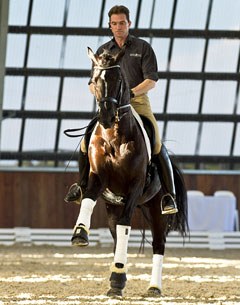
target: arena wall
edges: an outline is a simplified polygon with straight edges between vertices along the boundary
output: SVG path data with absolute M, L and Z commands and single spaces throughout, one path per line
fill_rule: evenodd
M 72 228 L 78 215 L 79 210 L 79 206 L 72 204 L 66 204 L 63 199 L 68 189 L 72 182 L 77 181 L 78 176 L 77 172 L 50 171 L 31 171 L 20 170 L 16 171 L 0 171 L 0 228 L 24 227 L 37 228 Z M 237 196 L 238 210 L 240 210 L 240 173 L 228 172 L 224 173 L 192 172 L 185 172 L 184 177 L 187 189 L 190 190 L 201 190 L 207 195 L 211 195 L 217 190 L 230 190 Z M 107 227 L 105 206 L 101 202 L 95 207 L 92 219 L 92 228 L 100 228 Z M 132 228 L 142 228 L 146 225 L 138 210 L 137 210 L 134 216 Z

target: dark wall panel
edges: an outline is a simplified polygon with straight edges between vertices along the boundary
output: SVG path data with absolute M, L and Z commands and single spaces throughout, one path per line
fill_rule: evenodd
M 77 181 L 78 173 L 34 172 L 16 171 L 18 172 L 0 172 L 0 228 L 20 227 L 43 228 L 72 228 L 74 225 L 79 212 L 79 206 L 75 204 L 66 204 L 63 199 L 69 187 L 73 182 Z M 211 195 L 217 190 L 223 189 L 233 191 L 237 197 L 239 211 L 240 209 L 240 175 L 230 175 L 194 174 L 184 174 L 186 185 L 188 190 L 193 189 L 201 190 L 207 195 Z M 100 202 L 96 206 L 92 218 L 92 228 L 107 227 L 107 218 L 104 204 Z M 134 215 L 133 224 L 133 228 L 141 228 L 146 225 L 138 209 Z

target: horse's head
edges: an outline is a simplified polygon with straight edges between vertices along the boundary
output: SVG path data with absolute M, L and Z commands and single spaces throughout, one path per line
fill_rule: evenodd
M 93 63 L 93 72 L 92 76 L 91 81 L 94 85 L 95 89 L 95 94 L 99 109 L 99 122 L 106 128 L 110 128 L 114 124 L 118 110 L 122 107 L 121 103 L 123 79 L 119 63 L 120 58 L 124 55 L 124 49 L 114 55 L 106 50 L 100 55 L 95 55 L 92 50 L 88 47 L 88 55 Z

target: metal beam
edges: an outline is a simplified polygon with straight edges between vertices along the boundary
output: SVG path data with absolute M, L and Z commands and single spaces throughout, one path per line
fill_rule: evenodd
M 54 69 L 44 68 L 46 69 L 40 68 L 12 68 L 8 67 L 6 70 L 6 75 L 15 76 L 39 76 L 62 77 L 85 77 L 90 78 L 90 70 L 84 69 Z M 193 72 L 171 71 L 159 71 L 158 74 L 159 79 L 178 79 L 201 80 L 212 80 L 233 81 L 240 81 L 240 73 L 208 72 Z
M 27 110 L 7 110 L 7 109 L 3 111 L 3 118 L 5 119 L 9 118 L 34 119 L 69 119 L 80 120 L 87 119 L 85 120 L 91 119 L 95 116 L 96 112 L 86 112 L 68 111 L 64 112 L 60 111 L 49 111 Z M 167 122 L 171 121 L 194 122 L 219 122 L 240 123 L 240 114 L 202 114 L 198 113 L 194 114 L 189 113 L 185 114 L 175 113 L 153 113 L 158 121 L 163 121 Z
M 235 39 L 240 39 L 240 31 L 234 30 L 211 30 L 207 29 L 203 30 L 179 29 L 153 29 L 145 28 L 139 29 L 135 28 L 130 30 L 132 34 L 139 37 L 170 38 L 205 38 L 212 39 L 216 38 Z M 33 26 L 9 26 L 9 33 L 24 34 L 32 34 L 53 35 L 86 36 L 109 36 L 109 28 L 84 27 L 80 28 L 76 27 L 55 27 Z
M 0 1 L 0 144 L 1 142 L 1 125 L 2 121 L 3 101 L 4 79 L 5 73 L 6 50 L 7 44 L 8 23 L 9 4 L 9 0 L 4 0 Z

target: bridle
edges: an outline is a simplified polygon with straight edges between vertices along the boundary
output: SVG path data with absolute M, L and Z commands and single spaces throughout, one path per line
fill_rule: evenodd
M 99 105 L 106 102 L 115 103 L 113 104 L 117 105 L 116 112 L 116 118 L 118 121 L 120 120 L 122 116 L 120 118 L 119 113 L 119 112 L 122 108 L 123 109 L 130 107 L 130 104 L 123 105 L 119 105 L 119 101 L 122 94 L 122 80 L 119 81 L 121 82 L 120 84 L 118 92 L 116 98 L 114 97 L 109 97 L 107 96 L 103 97 L 98 101 L 97 101 Z M 115 65 L 107 67 L 104 67 L 96 65 L 94 68 L 94 70 L 97 69 L 101 71 L 98 76 L 99 78 L 102 72 L 103 71 L 116 68 L 120 69 L 120 65 Z

